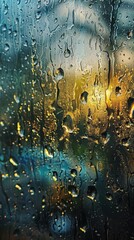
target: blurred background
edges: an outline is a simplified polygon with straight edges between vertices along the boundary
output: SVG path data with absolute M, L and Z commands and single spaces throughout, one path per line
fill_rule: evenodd
M 79 240 L 127 240 L 134 239 L 133 221 L 134 222 L 134 81 L 133 75 L 134 71 L 134 62 L 133 58 L 134 46 L 133 30 L 134 26 L 134 7 L 133 0 L 0 0 L 0 7 L 0 240 L 57 240 L 62 239 Z

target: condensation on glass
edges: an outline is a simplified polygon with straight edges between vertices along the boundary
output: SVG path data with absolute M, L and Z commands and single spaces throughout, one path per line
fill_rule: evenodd
M 134 221 L 134 81 L 133 77 L 134 69 L 133 54 L 134 50 L 133 46 L 134 7 L 133 0 L 7 0 L 0 0 L 0 7 L 0 240 L 57 240 L 62 239 L 79 240 L 127 240 L 134 239 L 133 225 Z

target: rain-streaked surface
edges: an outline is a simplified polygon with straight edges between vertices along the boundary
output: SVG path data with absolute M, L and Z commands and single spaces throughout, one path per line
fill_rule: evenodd
M 134 239 L 134 108 L 134 60 L 133 56 L 134 50 L 134 5 L 133 0 L 0 0 L 0 240 L 120 240 L 129 240 Z

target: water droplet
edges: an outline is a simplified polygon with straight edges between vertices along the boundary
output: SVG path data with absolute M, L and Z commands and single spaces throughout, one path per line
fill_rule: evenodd
M 86 233 L 87 229 L 87 227 L 85 225 L 84 227 L 80 227 L 80 230 L 84 233 Z
M 87 195 L 88 198 L 92 200 L 95 200 L 97 195 L 97 191 L 95 187 L 93 186 L 88 186 Z
M 42 12 L 41 11 L 37 11 L 35 16 L 37 21 L 38 20 L 41 18 L 42 14 Z
M 119 96 L 121 95 L 121 89 L 118 85 L 115 90 L 116 95 Z
M 74 198 L 78 197 L 79 192 L 76 186 L 72 185 L 69 185 L 68 188 L 68 193 Z
M 110 201 L 112 200 L 112 195 L 110 193 L 106 193 L 106 199 Z
M 104 133 L 103 131 L 102 135 L 101 133 L 102 139 L 103 144 L 107 144 L 110 139 L 110 136 L 106 130 Z
M 53 158 L 54 154 L 54 152 L 52 148 L 50 147 L 52 146 L 46 146 L 44 150 L 44 153 L 46 157 Z
M 21 2 L 21 0 L 17 0 L 17 4 L 18 6 Z
M 5 32 L 7 29 L 7 27 L 5 23 L 2 27 L 2 32 Z
M 15 38 L 17 35 L 17 31 L 15 30 L 13 33 Z
M 70 57 L 71 52 L 67 47 L 64 52 L 64 57 L 66 58 Z
M 88 92 L 84 91 L 81 95 L 81 102 L 84 104 L 86 104 L 88 99 Z
M 128 106 L 129 112 L 129 116 L 132 120 L 134 117 L 134 98 L 131 98 L 131 96 L 128 100 Z
M 4 14 L 6 15 L 8 12 L 8 5 L 5 5 Z
M 24 130 L 22 128 L 18 133 L 20 137 L 24 137 Z
M 14 176 L 17 178 L 21 177 L 20 176 L 17 172 L 14 172 Z
M 17 184 L 16 183 L 15 188 L 18 189 L 20 191 L 22 189 L 21 185 Z
M 31 195 L 34 195 L 35 191 L 34 187 L 31 187 L 29 191 Z
M 64 72 L 62 68 L 58 68 L 56 71 L 55 76 L 55 80 L 59 81 L 60 80 L 64 78 Z
M 20 101 L 19 97 L 16 95 L 14 95 L 14 99 L 16 103 L 19 103 Z
M 77 170 L 75 169 L 71 169 L 71 175 L 72 177 L 76 177 L 77 175 Z
M 50 0 L 44 0 L 44 4 L 47 6 L 49 4 Z
M 73 131 L 73 121 L 70 115 L 69 114 L 67 115 L 66 116 L 63 120 L 63 125 L 61 126 L 65 127 L 66 128 L 64 129 L 70 133 L 74 132 Z
M 3 126 L 5 125 L 3 120 L 0 120 L 0 126 L 4 127 Z
M 35 46 L 36 44 L 36 39 L 32 39 L 32 46 Z
M 18 166 L 17 162 L 11 157 L 10 156 L 9 161 L 13 166 Z
M 53 171 L 53 180 L 56 181 L 58 180 L 58 173 L 55 171 Z
M 127 38 L 130 39 L 131 39 L 131 38 L 133 35 L 133 31 L 132 30 L 127 33 Z
M 122 145 L 126 147 L 130 146 L 129 145 L 129 138 L 123 138 L 122 141 Z
M 27 47 L 28 45 L 28 41 L 27 40 L 24 42 L 24 46 Z
M 10 48 L 9 44 L 6 43 L 4 48 L 6 52 L 10 49 Z
M 57 23 L 58 21 L 58 19 L 56 17 L 54 20 L 54 23 Z

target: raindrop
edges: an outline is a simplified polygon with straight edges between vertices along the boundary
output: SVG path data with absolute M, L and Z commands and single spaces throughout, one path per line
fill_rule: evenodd
M 16 161 L 11 157 L 10 156 L 9 161 L 12 165 L 17 167 L 18 165 Z
M 20 191 L 22 190 L 22 188 L 20 184 L 16 184 L 15 187 L 17 189 Z
M 66 116 L 63 120 L 63 126 L 67 128 L 65 129 L 70 133 L 72 133 L 73 129 L 73 121 L 70 115 L 69 114 L 67 115 Z
M 76 177 L 77 175 L 77 170 L 75 169 L 71 169 L 71 175 L 72 177 Z
M 14 94 L 14 99 L 16 103 L 19 103 L 20 101 L 19 97 L 15 95 Z
M 6 52 L 10 49 L 9 43 L 8 45 L 6 42 L 5 47 L 6 48 L 4 48 Z
M 5 32 L 7 29 L 7 27 L 5 23 L 2 27 L 2 32 Z
M 58 180 L 58 173 L 55 171 L 53 171 L 53 180 L 56 181 Z
M 50 147 L 52 146 L 46 146 L 44 150 L 44 152 L 45 156 L 49 158 L 53 158 L 54 154 L 54 152 L 52 148 Z
M 3 120 L 0 120 L 0 126 L 4 127 L 5 124 Z
M 17 0 L 17 4 L 18 6 L 21 2 L 21 0 Z
M 88 103 L 87 102 L 88 96 L 88 92 L 84 91 L 81 95 L 81 102 L 84 104 Z
M 41 11 L 37 11 L 36 16 L 35 14 L 36 20 L 39 20 L 40 19 L 42 15 Z
M 55 80 L 59 81 L 60 80 L 64 78 L 64 72 L 62 68 L 58 68 L 56 71 L 55 76 Z
M 17 35 L 17 31 L 15 30 L 13 33 L 15 38 Z
M 70 185 L 68 187 L 68 193 L 74 198 L 78 197 L 79 192 L 76 186 Z
M 110 201 L 112 200 L 112 195 L 110 193 L 106 193 L 106 199 Z
M 122 145 L 126 147 L 130 146 L 129 145 L 129 138 L 123 138 L 122 141 Z
M 28 41 L 27 40 L 24 42 L 24 46 L 27 47 L 28 45 Z
M 132 30 L 127 33 L 127 38 L 130 39 L 131 39 L 131 38 L 133 35 L 133 31 Z
M 4 14 L 6 15 L 8 12 L 8 5 L 5 5 Z
M 65 59 L 66 58 L 70 57 L 71 52 L 70 51 L 68 48 L 66 50 L 65 48 L 64 55 Z
M 88 198 L 92 200 L 95 200 L 97 195 L 97 191 L 95 187 L 93 186 L 88 186 L 87 195 Z
M 121 95 L 121 89 L 118 85 L 115 90 L 116 95 L 119 96 Z
M 20 137 L 24 137 L 24 130 L 22 128 L 18 133 Z
M 110 139 L 110 136 L 106 130 L 105 132 L 104 132 L 100 135 L 102 135 L 102 140 L 103 144 L 107 144 Z
M 80 231 L 83 231 L 81 232 L 86 233 L 87 229 L 87 226 L 82 226 L 84 227 L 80 227 Z
M 35 67 L 38 63 L 38 59 L 35 57 L 33 57 L 33 63 Z
M 48 5 L 50 0 L 45 0 L 44 3 L 46 6 Z
M 32 39 L 32 46 L 35 46 L 36 44 L 36 39 Z
M 31 195 L 34 195 L 35 191 L 34 187 L 31 187 L 29 191 Z
M 134 116 L 134 98 L 131 98 L 131 96 L 128 100 L 129 116 L 132 120 Z
M 66 58 L 70 57 L 71 52 L 68 48 L 67 42 L 65 46 L 64 57 Z

